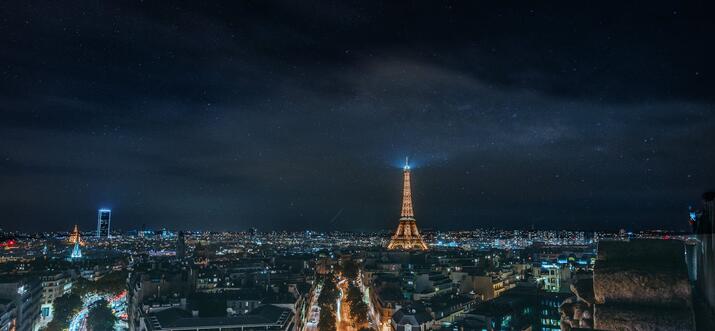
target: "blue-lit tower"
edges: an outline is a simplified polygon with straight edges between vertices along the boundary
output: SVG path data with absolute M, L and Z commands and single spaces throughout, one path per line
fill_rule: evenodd
M 82 258 L 82 253 L 81 251 L 79 242 L 75 242 L 73 249 L 71 253 L 70 258 L 72 260 L 77 260 Z
M 111 209 L 99 209 L 98 213 L 97 228 L 97 237 L 102 238 L 110 238 L 111 213 Z

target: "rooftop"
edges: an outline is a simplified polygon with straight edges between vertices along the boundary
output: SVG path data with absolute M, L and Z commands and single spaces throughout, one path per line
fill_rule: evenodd
M 255 309 L 248 314 L 235 317 L 194 317 L 191 312 L 178 308 L 171 308 L 158 312 L 149 314 L 148 318 L 149 330 L 159 330 L 167 328 L 202 327 L 209 327 L 213 326 L 220 327 L 260 327 L 266 330 L 279 329 L 283 329 L 286 324 L 290 322 L 292 315 L 291 310 L 270 305 L 265 305 Z

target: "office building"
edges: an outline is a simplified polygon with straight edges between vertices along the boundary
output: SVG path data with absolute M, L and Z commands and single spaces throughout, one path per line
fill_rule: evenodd
M 107 238 L 110 236 L 111 216 L 111 210 L 107 209 L 99 209 L 98 213 L 97 228 L 97 237 L 102 238 Z

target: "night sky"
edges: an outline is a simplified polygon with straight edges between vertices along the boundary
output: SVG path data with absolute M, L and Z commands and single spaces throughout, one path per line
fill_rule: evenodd
M 95 228 L 97 208 L 113 208 L 112 228 L 129 230 L 137 227 L 219 230 L 345 230 L 366 231 L 395 229 L 399 218 L 402 162 L 407 155 L 412 161 L 416 219 L 421 229 L 473 229 L 477 227 L 599 229 L 687 228 L 687 206 L 699 207 L 700 193 L 715 186 L 715 16 L 711 2 L 614 4 L 572 1 L 537 7 L 530 3 L 491 1 L 483 5 L 448 1 L 302 1 L 169 1 L 165 2 L 95 1 L 3 1 L 0 5 L 0 228 L 7 230 L 68 230 L 76 222 L 84 231 Z

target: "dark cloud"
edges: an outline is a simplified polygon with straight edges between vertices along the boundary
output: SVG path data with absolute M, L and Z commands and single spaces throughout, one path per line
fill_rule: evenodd
M 468 2 L 419 3 L 259 1 L 255 2 L 97 3 L 0 3 L 0 63 L 0 207 L 3 211 L 2 228 L 31 230 L 66 229 L 74 222 L 91 229 L 97 207 L 113 207 L 115 227 L 127 229 L 141 226 L 240 230 L 254 225 L 262 229 L 374 230 L 394 227 L 400 196 L 400 162 L 406 154 L 414 160 L 415 208 L 423 228 L 472 228 L 477 226 L 599 228 L 684 227 L 684 212 L 715 179 L 710 168 L 715 159 L 710 143 L 715 137 L 713 47 L 707 40 L 715 29 L 706 4 L 599 5 L 584 9 L 567 4 L 549 4 L 544 7 L 479 5 Z

